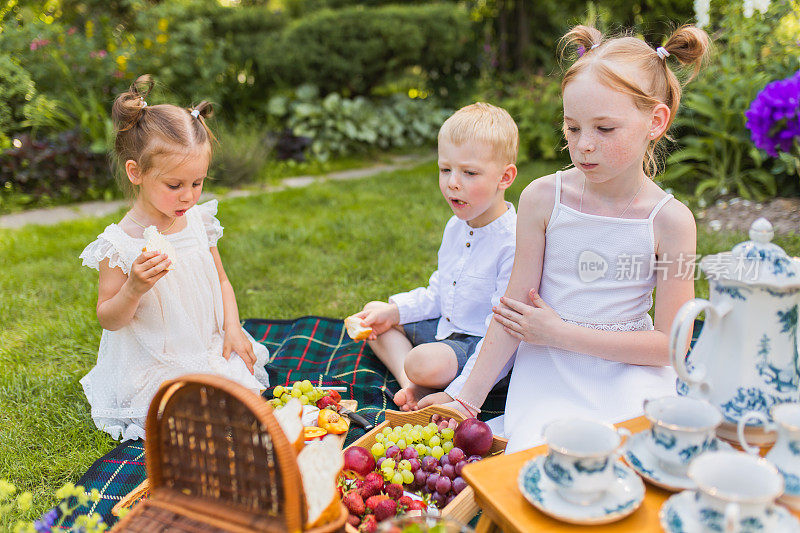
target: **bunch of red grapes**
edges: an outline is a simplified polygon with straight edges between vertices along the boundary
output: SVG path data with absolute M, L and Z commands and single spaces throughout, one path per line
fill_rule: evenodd
M 401 452 L 402 459 L 409 461 L 414 478 L 413 482 L 409 485 L 409 489 L 413 491 L 418 490 L 431 495 L 431 501 L 441 508 L 450 503 L 467 485 L 461 475 L 461 471 L 466 464 L 480 460 L 481 456 L 474 455 L 467 457 L 460 448 L 454 447 L 438 460 L 429 454 L 419 459 L 417 451 L 410 446 Z

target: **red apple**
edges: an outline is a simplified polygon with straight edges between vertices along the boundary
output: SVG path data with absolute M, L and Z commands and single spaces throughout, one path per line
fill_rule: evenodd
M 344 469 L 345 473 L 349 471 L 353 472 L 359 479 L 363 478 L 375 469 L 376 465 L 375 460 L 369 450 L 359 446 L 350 446 L 344 450 Z
M 473 455 L 483 456 L 490 450 L 493 440 L 493 435 L 489 425 L 475 418 L 468 418 L 459 424 L 455 431 L 453 443 L 459 448 L 468 456 Z

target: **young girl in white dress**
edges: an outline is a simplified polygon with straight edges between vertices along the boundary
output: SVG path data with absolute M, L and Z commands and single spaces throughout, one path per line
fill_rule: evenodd
M 258 393 L 269 385 L 265 367 L 269 352 L 242 329 L 233 289 L 226 275 L 216 245 L 224 230 L 216 217 L 217 201 L 197 205 L 210 161 L 214 137 L 204 122 L 212 108 L 205 101 L 191 110 L 167 104 L 148 106 L 145 100 L 153 84 L 149 76 L 142 76 L 114 102 L 112 116 L 116 129 L 115 154 L 125 173 L 124 183 L 136 195 L 132 207 L 118 224 L 111 224 L 80 254 L 84 264 L 99 271 L 97 315 L 103 329 L 96 366 L 81 380 L 96 426 L 118 440 L 144 438 L 144 421 L 150 401 L 162 382 L 189 373 L 210 373 L 229 377 Z M 174 258 L 154 250 L 145 251 L 144 229 L 154 225 L 174 248 Z
M 654 48 L 635 37 L 605 39 L 598 30 L 580 25 L 565 35 L 564 43 L 576 46 L 582 54 L 568 70 L 562 83 L 565 135 L 573 167 L 533 181 L 520 196 L 516 256 L 506 295 L 498 306 L 469 380 L 458 390 L 448 390 L 437 401 L 474 414 L 486 398 L 494 378 L 518 347 L 503 417 L 490 423 L 495 431 L 509 438 L 508 451 L 517 451 L 540 443 L 543 426 L 557 418 L 580 417 L 615 422 L 641 414 L 643 398 L 674 394 L 675 375 L 669 365 L 669 333 L 674 316 L 682 304 L 693 297 L 693 264 L 697 232 L 692 212 L 652 181 L 656 168 L 653 150 L 666 133 L 678 110 L 682 87 L 667 63 L 673 60 L 699 68 L 709 43 L 705 32 L 690 26 L 678 29 L 663 47 Z M 654 324 L 649 315 L 654 287 L 656 291 Z

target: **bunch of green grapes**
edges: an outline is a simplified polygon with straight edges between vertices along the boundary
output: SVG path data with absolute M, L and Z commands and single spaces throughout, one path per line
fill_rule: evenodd
M 315 405 L 317 401 L 323 397 L 326 393 L 321 389 L 313 386 L 309 380 L 294 382 L 290 387 L 276 386 L 273 391 L 273 398 L 269 400 L 273 408 L 277 409 L 283 407 L 287 402 L 293 398 L 298 398 L 302 405 Z
M 439 430 L 436 423 L 432 422 L 425 426 L 408 424 L 392 428 L 387 426 L 380 432 L 375 435 L 375 442 L 370 450 L 376 461 L 378 471 L 383 475 L 384 479 L 392 483 L 410 485 L 414 484 L 414 477 L 425 457 L 429 456 L 438 461 L 454 447 L 453 439 L 455 431 L 451 428 L 446 428 Z

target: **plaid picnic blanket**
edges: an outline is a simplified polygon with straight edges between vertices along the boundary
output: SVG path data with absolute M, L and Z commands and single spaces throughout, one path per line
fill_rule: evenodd
M 244 328 L 258 341 L 270 350 L 270 358 L 267 366 L 271 388 L 264 394 L 271 397 L 272 388 L 278 385 L 286 385 L 299 380 L 308 379 L 317 386 L 345 386 L 348 390 L 341 394 L 343 399 L 358 400 L 358 413 L 376 426 L 383 421 L 385 409 L 396 408 L 382 391 L 385 387 L 392 394 L 399 388 L 396 381 L 363 341 L 354 342 L 346 335 L 342 320 L 315 316 L 307 316 L 292 320 L 275 320 L 251 319 L 244 321 Z M 140 484 L 146 477 L 143 441 L 125 442 L 96 461 L 75 484 L 83 486 L 88 493 L 95 488 L 100 492 L 101 500 L 78 510 L 75 515 L 98 513 L 109 526 L 117 521 L 110 511 L 116 503 Z M 502 381 L 495 389 L 485 403 L 480 417 L 487 419 L 502 414 L 507 390 L 507 381 Z M 345 444 L 350 444 L 365 432 L 352 424 Z M 67 529 L 72 525 L 70 521 L 61 526 Z

